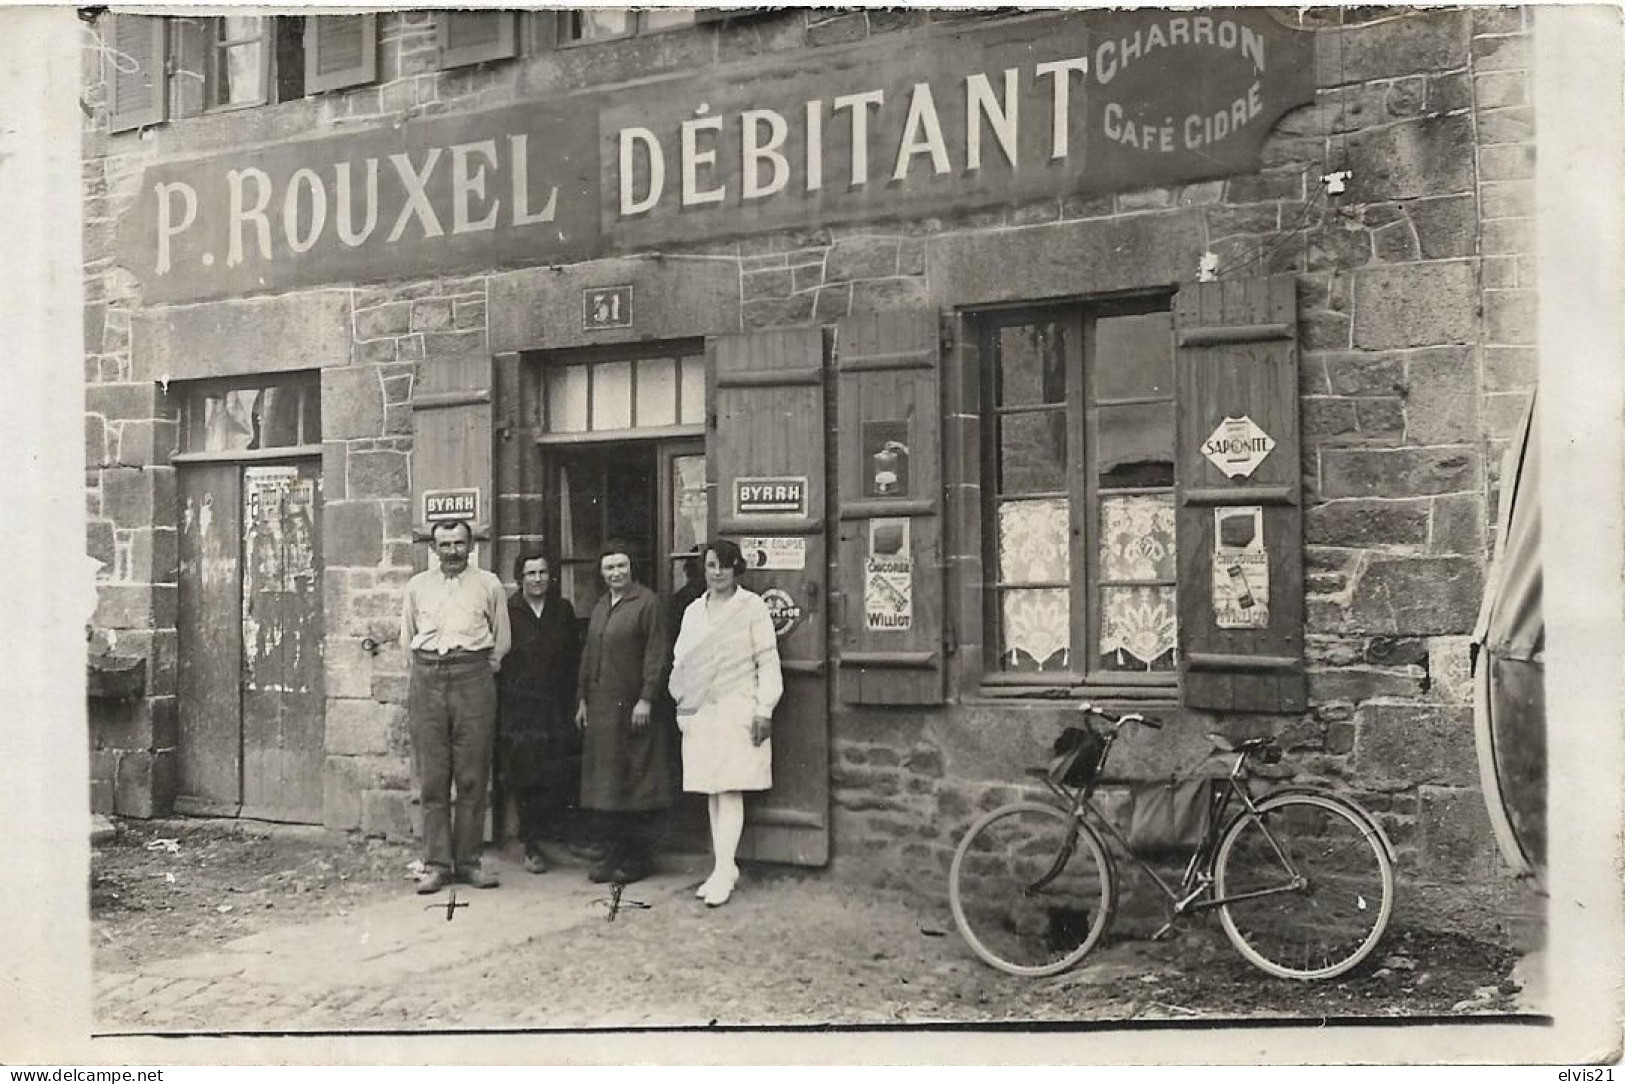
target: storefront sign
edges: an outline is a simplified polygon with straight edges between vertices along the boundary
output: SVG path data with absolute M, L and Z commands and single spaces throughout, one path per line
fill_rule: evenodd
M 1239 418 L 1225 417 L 1202 446 L 1203 455 L 1228 477 L 1250 477 L 1275 446 L 1276 441 L 1256 425 L 1248 415 Z
M 768 588 L 761 596 L 768 609 L 774 628 L 776 637 L 781 639 L 791 632 L 803 616 L 803 609 L 789 593 L 779 588 Z
M 583 329 L 587 331 L 631 328 L 633 324 L 633 286 L 628 285 L 614 287 L 590 288 L 583 290 Z
M 457 116 L 443 116 L 150 166 L 140 180 L 136 205 L 120 224 L 120 262 L 137 275 L 147 304 L 347 281 L 405 279 L 508 266 L 564 263 L 669 241 L 706 240 L 811 225 L 931 215 L 1036 199 L 1162 186 L 1256 170 L 1263 140 L 1282 113 L 1314 99 L 1313 36 L 1284 26 L 1268 9 L 1069 11 L 939 29 L 902 54 L 891 39 L 706 68 L 703 72 Z
M 428 524 L 440 521 L 459 520 L 472 524 L 478 521 L 480 491 L 477 487 L 447 490 L 428 490 L 422 494 L 422 522 Z
M 742 537 L 737 541 L 743 555 L 751 570 L 784 571 L 799 571 L 805 569 L 807 543 L 804 537 L 781 537 L 755 536 L 751 537 Z
M 735 516 L 766 515 L 805 516 L 807 479 L 803 477 L 739 477 L 734 482 L 734 512 Z
M 872 631 L 908 631 L 912 625 L 912 584 L 914 561 L 909 557 L 884 557 L 872 555 L 866 558 L 865 577 L 865 627 Z
M 1268 556 L 1263 537 L 1263 509 L 1257 506 L 1215 508 L 1214 538 L 1215 542 L 1212 571 L 1212 602 L 1216 627 L 1227 629 L 1265 628 L 1269 625 L 1270 602 L 1270 584 Z

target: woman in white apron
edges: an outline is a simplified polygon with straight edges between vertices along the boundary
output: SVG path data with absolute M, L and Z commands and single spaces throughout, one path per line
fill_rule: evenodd
M 735 856 L 744 823 L 744 792 L 771 788 L 771 714 L 784 691 L 775 634 L 766 604 L 760 596 L 739 585 L 738 579 L 747 567 L 737 544 L 713 539 L 702 551 L 707 592 L 686 607 L 674 650 L 669 689 L 677 705 L 677 718 L 682 737 L 683 790 L 709 795 L 708 808 L 715 868 L 696 893 L 711 907 L 727 903 L 738 876 Z

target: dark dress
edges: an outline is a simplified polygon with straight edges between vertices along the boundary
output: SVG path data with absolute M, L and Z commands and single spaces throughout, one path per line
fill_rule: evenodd
M 506 791 L 540 790 L 549 806 L 573 805 L 580 768 L 580 736 L 574 722 L 576 676 L 579 658 L 575 614 L 568 600 L 550 594 L 539 618 L 521 592 L 517 590 L 507 602 L 513 643 L 498 675 L 499 713 L 497 749 L 498 768 Z
M 581 804 L 584 809 L 624 812 L 650 811 L 668 808 L 675 798 L 677 757 L 674 730 L 652 713 L 648 726 L 633 732 L 630 722 L 633 708 L 639 698 L 656 704 L 669 654 L 669 636 L 664 605 L 650 589 L 634 582 L 618 604 L 612 608 L 607 590 L 591 612 L 578 678 L 579 697 L 587 703 L 587 722 L 583 746 Z

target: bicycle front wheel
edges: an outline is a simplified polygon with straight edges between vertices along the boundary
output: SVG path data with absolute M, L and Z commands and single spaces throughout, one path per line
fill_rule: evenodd
M 1387 928 L 1394 902 L 1394 873 L 1388 850 L 1372 818 L 1354 805 L 1329 795 L 1288 793 L 1260 801 L 1257 816 L 1244 810 L 1225 830 L 1215 860 L 1215 888 L 1223 930 L 1239 952 L 1251 963 L 1274 976 L 1301 980 L 1323 980 L 1348 972 L 1371 953 Z
M 1013 975 L 1036 977 L 1055 974 L 1076 963 L 1095 946 L 1107 925 L 1113 904 L 1113 877 L 1108 852 L 1093 829 L 1056 806 L 1038 802 L 1021 802 L 994 809 L 974 823 L 957 847 L 950 870 L 950 903 L 958 930 L 975 954 L 992 966 Z

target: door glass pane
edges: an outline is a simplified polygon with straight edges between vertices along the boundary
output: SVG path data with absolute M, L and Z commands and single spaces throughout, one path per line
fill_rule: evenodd
M 705 420 L 705 377 L 704 360 L 701 356 L 681 358 L 681 402 L 680 423 L 685 424 L 703 424 Z
M 1101 578 L 1110 581 L 1169 581 L 1175 578 L 1176 561 L 1174 528 L 1175 518 L 1173 495 L 1158 495 L 1110 497 L 1101 501 L 1099 566 Z
M 1006 494 L 1060 491 L 1066 489 L 1066 413 L 1060 409 L 1047 411 L 1004 415 L 999 418 L 1000 494 Z
M 592 401 L 591 428 L 596 431 L 626 429 L 632 427 L 631 400 L 631 362 L 610 362 L 594 366 L 591 394 Z
M 1065 375 L 1065 325 L 1057 321 L 1000 327 L 996 343 L 996 403 L 1000 406 L 1017 406 L 1064 402 L 1066 398 Z
M 674 359 L 660 358 L 638 361 L 637 366 L 636 419 L 638 427 L 670 426 L 677 422 L 677 368 Z
M 708 493 L 705 486 L 705 460 L 703 455 L 674 456 L 671 461 L 672 523 L 671 536 L 671 552 L 688 552 L 706 539 L 709 508 Z
M 1100 407 L 1096 413 L 1095 438 L 1099 484 L 1101 488 L 1113 488 L 1173 485 L 1174 414 L 1172 402 Z
M 1140 315 L 1100 318 L 1094 325 L 1094 355 L 1092 360 L 1096 401 L 1172 395 L 1173 344 L 1171 314 L 1165 311 Z
M 1064 499 L 1004 502 L 999 507 L 999 578 L 1001 582 L 1015 584 L 1038 583 L 1065 583 L 1071 581 L 1068 545 L 1069 505 Z
M 1177 631 L 1175 589 L 1170 586 L 1152 587 L 1108 587 L 1101 590 L 1099 666 L 1107 670 L 1126 672 L 1172 672 L 1176 667 L 1175 647 Z
M 1066 669 L 1069 663 L 1070 645 L 1070 590 L 1063 588 L 1045 589 L 1016 589 L 1002 592 L 1000 611 L 1001 620 L 1000 669 L 1011 672 L 1034 672 Z
M 587 430 L 588 368 L 581 364 L 547 369 L 546 387 L 548 431 L 554 433 L 583 432 Z

